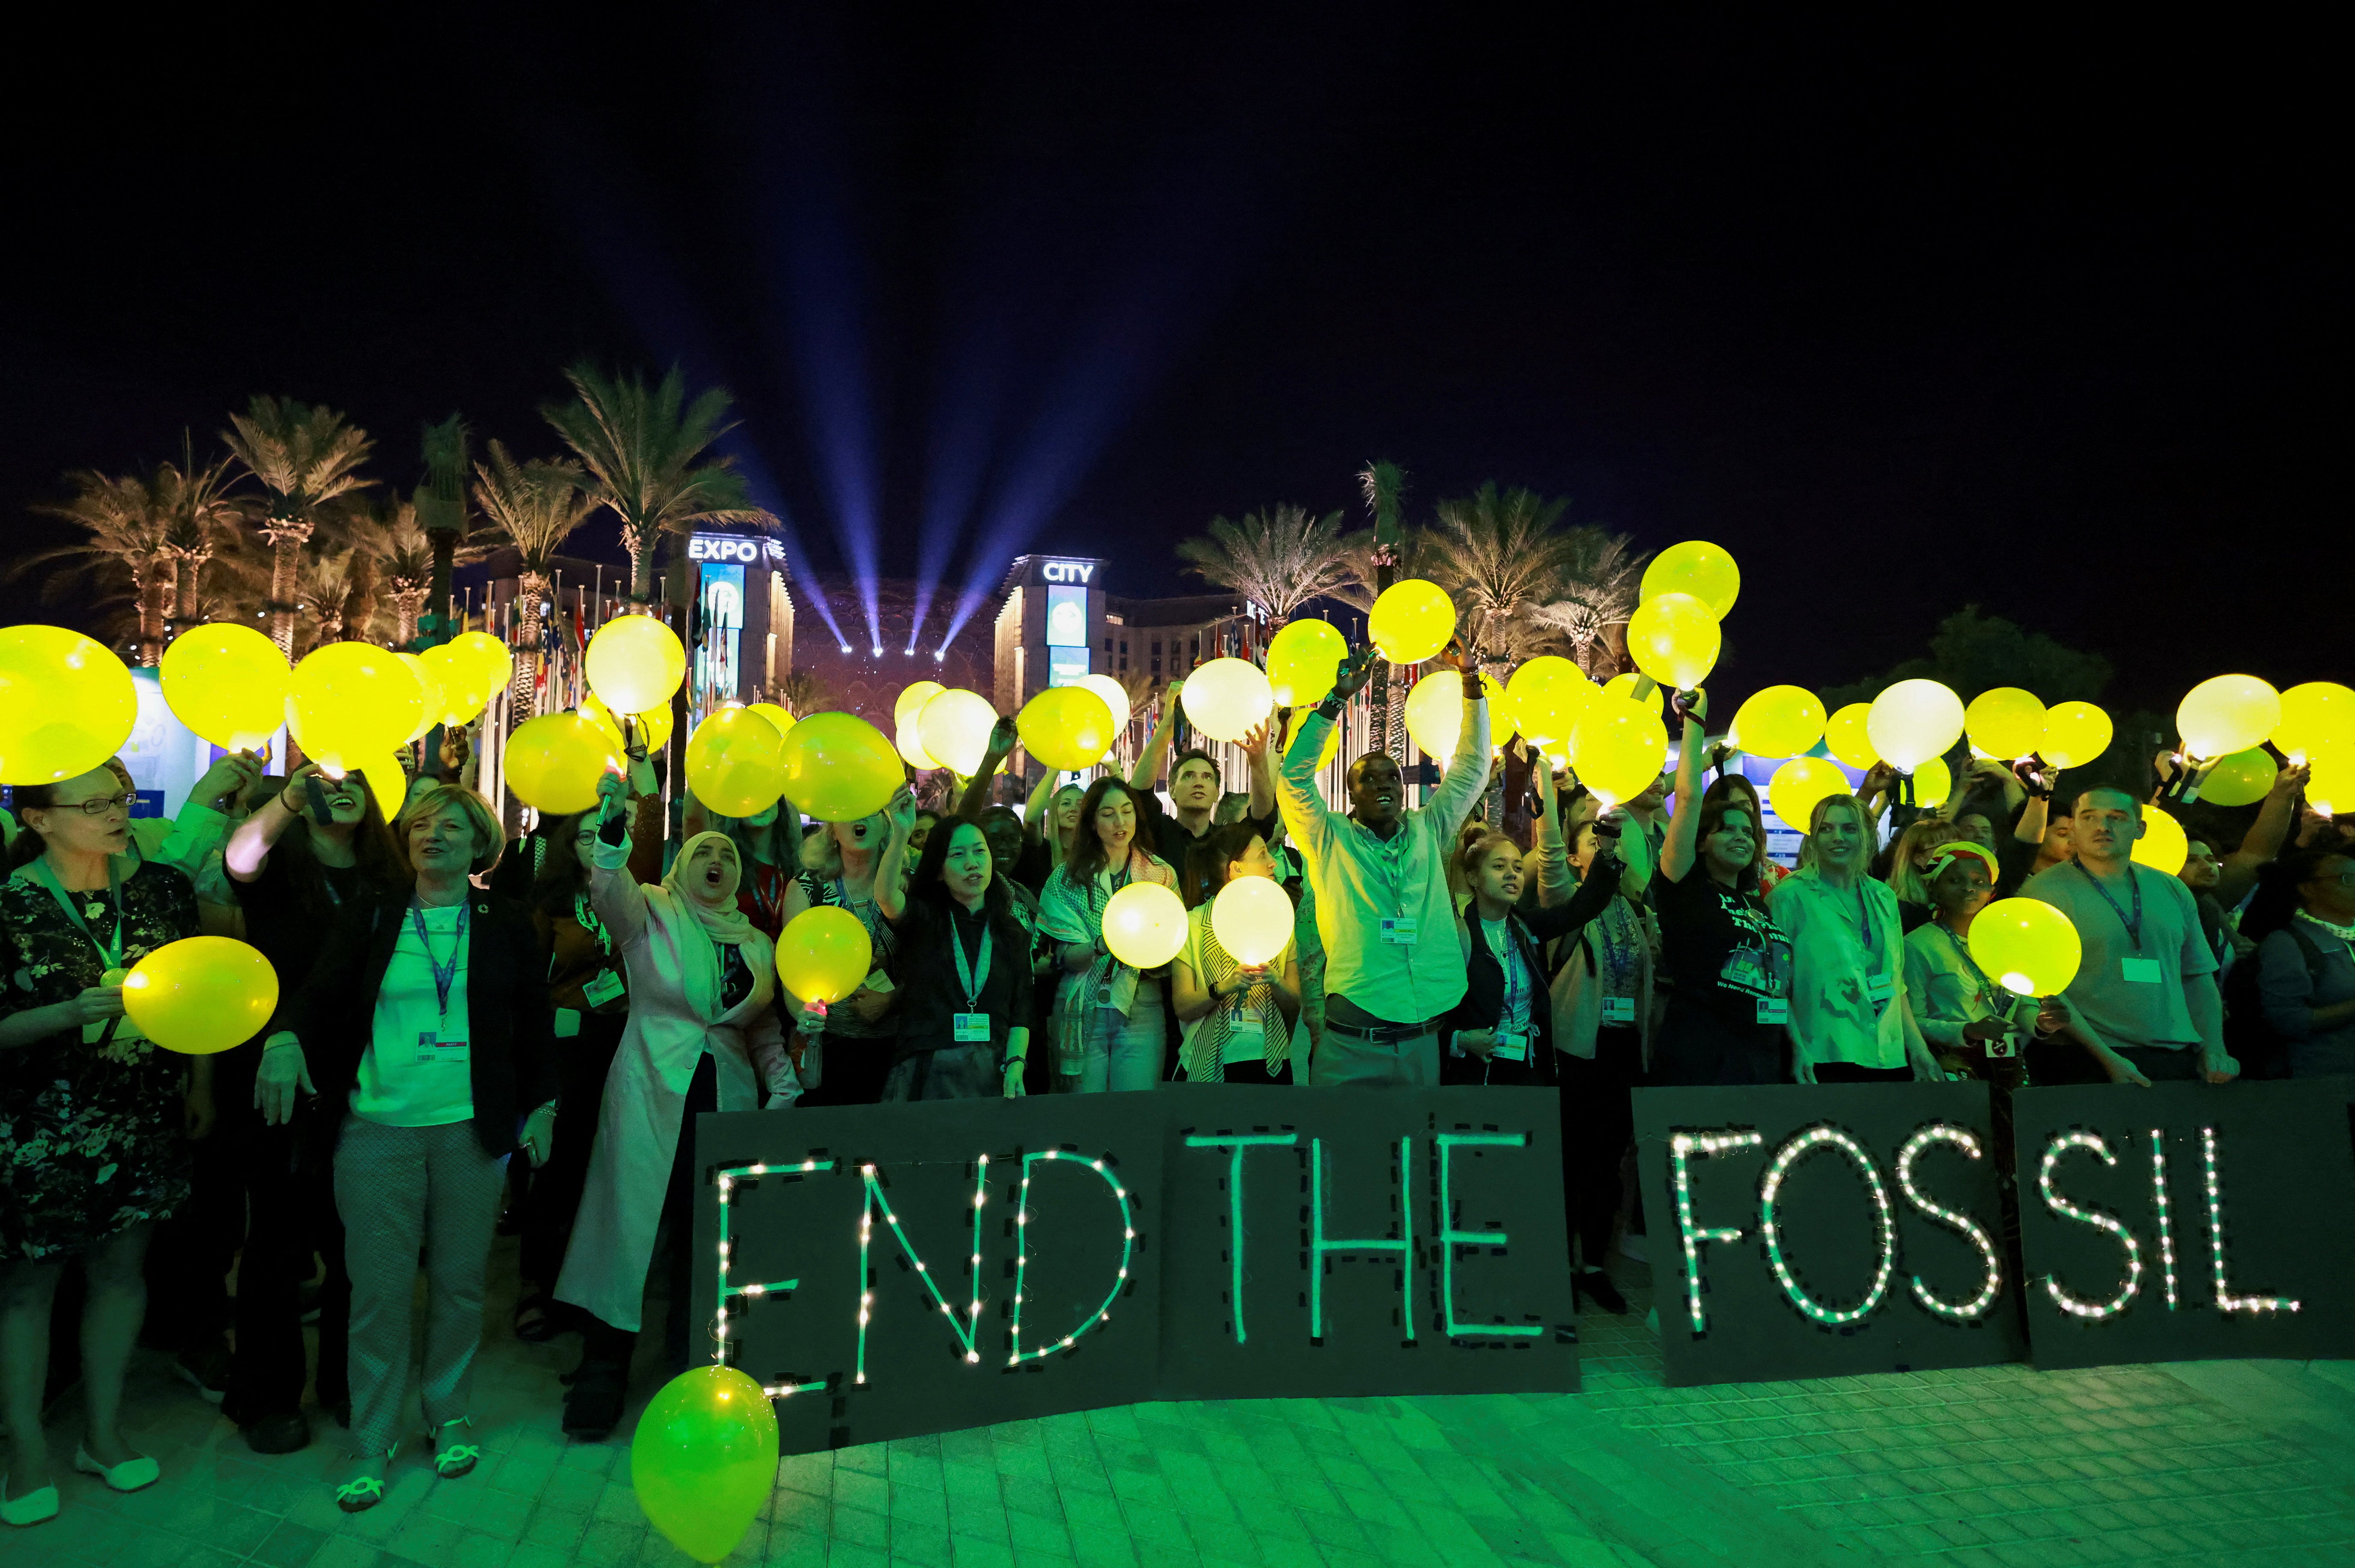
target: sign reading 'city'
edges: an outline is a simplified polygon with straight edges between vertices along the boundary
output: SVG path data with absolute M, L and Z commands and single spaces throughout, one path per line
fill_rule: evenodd
M 1987 1086 L 1976 1082 L 1641 1090 L 1635 1094 L 1638 1153 L 1667 1378 L 1673 1386 L 1994 1364 L 2023 1354 L 2013 1272 L 2003 1253 L 1999 1175 Z
M 698 1307 L 733 1362 L 773 1393 L 784 1450 L 794 1453 L 1142 1400 L 1576 1390 L 1579 1381 L 1553 1096 L 1550 1092 L 1454 1087 L 1412 1093 L 1190 1086 L 1158 1093 L 811 1109 L 700 1117 L 696 1146 L 708 1195 L 698 1205 Z

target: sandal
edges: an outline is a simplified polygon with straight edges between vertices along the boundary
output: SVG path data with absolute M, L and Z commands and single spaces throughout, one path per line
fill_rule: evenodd
M 433 1465 L 437 1477 L 443 1479 L 453 1479 L 465 1476 L 476 1468 L 482 1455 L 481 1446 L 472 1444 L 457 1444 L 442 1445 L 443 1435 L 455 1427 L 472 1427 L 471 1417 L 463 1416 L 440 1424 L 430 1435 L 435 1448 Z
M 553 1301 L 544 1293 L 536 1293 L 517 1303 L 512 1317 L 513 1332 L 518 1340 L 530 1343 L 545 1343 L 554 1339 L 559 1330 L 552 1314 Z
M 386 1484 L 381 1477 L 363 1477 L 339 1486 L 335 1494 L 337 1506 L 343 1512 L 355 1514 L 373 1508 L 382 1501 Z

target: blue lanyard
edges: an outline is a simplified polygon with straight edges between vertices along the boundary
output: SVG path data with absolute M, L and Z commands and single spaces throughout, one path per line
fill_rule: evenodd
M 1527 977 L 1509 915 L 1500 927 L 1501 950 L 1495 953 L 1502 977 L 1502 996 L 1497 1028 L 1509 1029 L 1508 1026 L 1527 1009 L 1522 989 Z M 1487 923 L 1483 919 L 1484 936 Z
M 109 867 L 110 879 L 109 896 L 114 917 L 109 943 L 101 943 L 91 927 L 83 908 L 65 891 L 44 858 L 31 861 L 33 875 L 46 886 L 70 920 L 98 952 L 107 971 L 121 968 L 125 929 L 121 904 L 121 874 L 110 857 Z M 105 912 L 92 896 L 86 912 L 91 919 Z
M 457 907 L 456 938 L 446 965 L 434 957 L 421 901 L 413 898 L 410 912 L 414 929 L 433 978 L 440 1015 L 446 1019 L 447 1003 L 464 954 L 468 936 L 469 919 L 467 903 L 463 900 Z
M 2139 883 L 2133 862 L 2129 861 L 2126 868 L 2132 900 L 2131 918 L 2102 884 L 2101 880 L 2083 866 L 2082 861 L 2073 855 L 2070 862 L 2111 908 L 2125 926 L 2136 951 L 2139 953 L 2143 907 Z

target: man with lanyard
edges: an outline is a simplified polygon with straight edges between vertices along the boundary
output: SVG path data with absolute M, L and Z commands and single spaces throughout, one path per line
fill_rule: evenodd
M 2069 916 L 2083 944 L 2080 968 L 2066 994 L 2083 1029 L 2149 1079 L 2224 1083 L 2237 1075 L 2238 1066 L 2225 1051 L 2215 955 L 2205 938 L 2192 894 L 2179 879 L 2133 863 L 2130 850 L 2145 830 L 2139 802 L 2126 790 L 2098 785 L 2078 795 L 2072 827 L 2073 857 L 2030 878 L 2020 894 L 2051 904 Z
M 1316 783 L 1316 765 L 1328 731 L 1370 677 L 1375 650 L 1361 648 L 1341 667 L 1334 691 L 1303 723 L 1282 761 L 1280 798 L 1287 833 L 1305 859 L 1326 962 L 1324 1031 L 1309 1064 L 1308 1083 L 1423 1087 L 1438 1083 L 1440 1021 L 1465 994 L 1467 979 L 1444 869 L 1459 829 L 1486 789 L 1490 763 L 1490 721 L 1481 682 L 1467 680 L 1464 718 L 1455 755 L 1428 805 L 1404 810 L 1404 782 L 1396 760 L 1380 752 L 1359 757 L 1348 770 L 1352 811 L 1346 816 L 1327 806 Z M 1478 653 L 1453 644 L 1440 659 L 1459 673 L 1478 669 Z

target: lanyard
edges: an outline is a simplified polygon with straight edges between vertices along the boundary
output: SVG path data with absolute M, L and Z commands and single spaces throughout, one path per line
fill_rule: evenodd
M 1986 975 L 1970 953 L 1963 938 L 1939 922 L 1932 921 L 1934 925 L 1944 933 L 1973 976 L 1978 987 L 1980 1002 L 1992 1011 L 2000 1012 L 2004 1009 L 2000 1003 L 2002 993 Z
M 1495 953 L 1502 977 L 1502 996 L 1497 1027 L 1510 1030 L 1509 1026 L 1518 1019 L 1525 1021 L 1526 1001 L 1524 991 L 1528 977 L 1508 915 L 1506 921 L 1497 923 L 1497 944 Z M 1479 922 L 1485 932 L 1490 923 L 1484 919 Z
M 91 944 L 104 962 L 102 966 L 109 971 L 122 967 L 123 945 L 123 921 L 121 903 L 121 873 L 109 857 L 109 896 L 114 916 L 109 943 L 101 943 L 85 917 L 85 911 L 63 887 L 44 858 L 31 861 L 34 875 L 47 887 L 72 923 Z M 92 918 L 105 912 L 92 896 L 86 913 Z
M 606 927 L 591 906 L 585 893 L 577 893 L 575 909 L 576 922 L 597 939 L 602 953 L 611 955 L 612 943 Z
M 966 999 L 968 1011 L 978 1011 L 981 990 L 990 973 L 994 933 L 985 913 L 977 958 L 970 966 L 954 912 L 950 919 L 951 945 L 954 955 L 959 981 Z
M 2083 867 L 2081 860 L 2073 855 L 2070 862 L 2111 908 L 2125 926 L 2137 952 L 2140 951 L 2140 932 L 2143 917 L 2143 906 L 2139 882 L 2131 860 L 2126 867 L 2132 899 L 2132 913 L 2122 908 L 2099 880 Z
M 441 1016 L 446 1019 L 447 1003 L 467 944 L 469 923 L 467 905 L 463 900 L 458 906 L 455 940 L 446 966 L 434 957 L 421 902 L 413 900 L 410 911 L 414 928 L 432 976 Z

